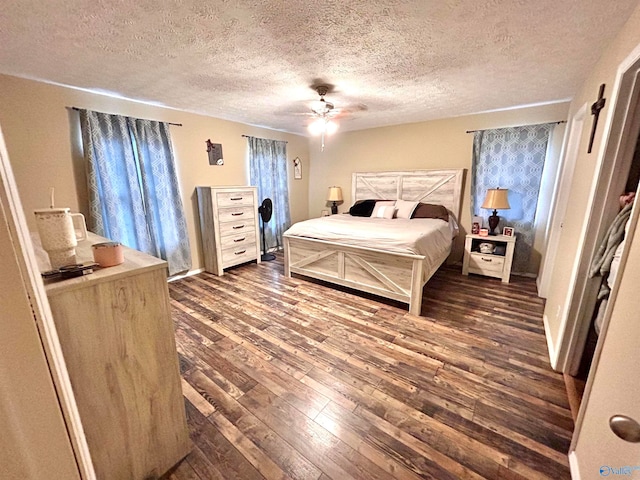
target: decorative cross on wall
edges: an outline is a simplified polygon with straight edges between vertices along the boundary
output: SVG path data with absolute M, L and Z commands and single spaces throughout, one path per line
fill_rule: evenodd
M 605 106 L 606 100 L 603 96 L 605 87 L 605 84 L 601 84 L 599 91 L 598 98 L 595 103 L 592 104 L 591 108 L 591 112 L 594 117 L 592 127 L 589 143 L 588 149 L 588 153 L 591 153 L 600 112 Z

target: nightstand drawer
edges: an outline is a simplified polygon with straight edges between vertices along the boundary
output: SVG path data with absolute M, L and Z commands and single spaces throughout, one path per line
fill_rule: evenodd
M 241 205 L 246 205 L 250 206 L 253 205 L 253 195 L 251 191 L 240 191 L 236 192 L 216 192 L 216 200 L 219 207 L 227 207 Z
M 469 268 L 478 269 L 484 272 L 488 272 L 501 273 L 504 267 L 504 257 L 493 255 L 486 255 L 482 254 L 472 253 L 469 259 Z

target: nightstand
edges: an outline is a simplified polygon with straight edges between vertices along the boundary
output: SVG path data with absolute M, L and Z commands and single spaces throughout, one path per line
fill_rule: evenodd
M 508 283 L 510 276 L 516 238 L 502 235 L 486 236 L 471 234 L 466 235 L 464 258 L 463 263 L 463 276 L 472 273 L 487 276 L 501 278 L 503 283 Z M 484 243 L 492 244 L 494 248 L 492 253 L 482 253 L 479 246 Z

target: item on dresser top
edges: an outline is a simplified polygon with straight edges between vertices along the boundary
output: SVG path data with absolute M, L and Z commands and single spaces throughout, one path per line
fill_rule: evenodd
M 124 251 L 121 244 L 118 242 L 103 242 L 92 245 L 93 257 L 95 262 L 102 268 L 110 267 L 122 264 L 124 261 Z
M 76 264 L 75 248 L 80 240 L 86 239 L 87 235 L 85 220 L 83 215 L 79 213 L 70 213 L 70 208 L 48 208 L 34 211 L 37 226 L 41 242 L 43 249 L 47 252 L 52 268 L 56 269 L 66 265 Z
M 46 279 L 67 279 L 87 275 L 93 273 L 93 269 L 98 266 L 97 263 L 89 262 L 91 263 L 68 265 L 55 269 L 41 273 L 42 277 Z

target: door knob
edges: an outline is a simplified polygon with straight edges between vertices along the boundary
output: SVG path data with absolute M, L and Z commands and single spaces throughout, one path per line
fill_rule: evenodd
M 615 415 L 610 418 L 609 423 L 611 430 L 620 438 L 628 442 L 635 443 L 640 443 L 640 425 L 636 420 L 624 415 Z

